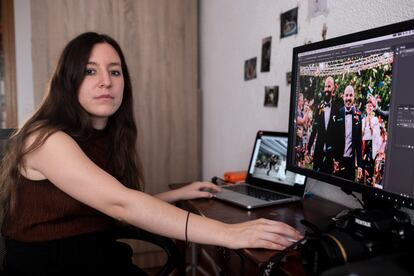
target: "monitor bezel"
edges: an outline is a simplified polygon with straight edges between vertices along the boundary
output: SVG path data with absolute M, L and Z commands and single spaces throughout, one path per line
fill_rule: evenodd
M 406 207 L 414 210 L 414 198 L 409 198 L 380 189 L 359 184 L 352 181 L 307 169 L 302 168 L 293 165 L 293 159 L 292 161 L 294 147 L 293 142 L 294 141 L 295 129 L 296 95 L 296 86 L 298 59 L 298 54 L 315 50 L 361 41 L 378 37 L 411 30 L 414 30 L 414 19 L 413 19 L 359 32 L 337 37 L 322 41 L 293 48 L 291 93 L 289 115 L 289 137 L 288 142 L 287 169 L 294 172 L 313 178 L 344 189 L 349 192 L 355 191 L 371 199 L 376 200 L 385 201 L 397 207 Z

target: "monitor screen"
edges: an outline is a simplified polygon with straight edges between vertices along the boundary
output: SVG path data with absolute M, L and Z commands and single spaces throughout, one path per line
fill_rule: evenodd
M 403 22 L 294 48 L 293 53 L 292 79 L 289 127 L 288 169 L 354 191 L 360 192 L 375 198 L 386 200 L 396 205 L 414 208 L 414 94 L 413 90 L 414 72 L 414 20 Z
M 286 170 L 287 149 L 288 143 L 288 138 L 287 134 L 272 132 L 266 132 L 260 131 L 256 138 L 253 152 L 249 167 L 249 176 L 258 179 L 266 180 L 270 183 L 274 183 L 292 186 L 298 185 L 303 186 L 305 183 L 306 177 L 302 175 Z

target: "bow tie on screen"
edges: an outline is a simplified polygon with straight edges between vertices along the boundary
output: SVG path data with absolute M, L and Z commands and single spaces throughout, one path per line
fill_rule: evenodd
M 353 111 L 352 110 L 350 111 L 345 111 L 345 115 L 353 115 Z
M 324 103 L 324 107 L 330 107 L 331 105 L 331 103 Z

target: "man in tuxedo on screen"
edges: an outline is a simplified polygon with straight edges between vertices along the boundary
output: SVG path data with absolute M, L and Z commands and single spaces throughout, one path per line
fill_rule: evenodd
M 312 126 L 312 132 L 310 136 L 305 155 L 308 156 L 312 148 L 314 141 L 315 143 L 315 147 L 313 157 L 313 170 L 320 172 L 332 173 L 333 169 L 332 156 L 332 151 L 333 135 L 332 131 L 333 123 L 337 110 L 332 99 L 335 94 L 334 80 L 330 75 L 325 79 L 324 92 L 324 100 L 318 105 Z
M 333 151 L 334 151 L 334 175 L 354 181 L 355 179 L 355 169 L 357 165 L 357 178 L 359 181 L 362 177 L 362 168 L 363 164 L 362 157 L 362 127 L 361 112 L 354 106 L 355 94 L 354 89 L 350 84 L 345 88 L 343 96 L 344 106 L 339 109 L 337 117 L 335 121 L 335 135 Z

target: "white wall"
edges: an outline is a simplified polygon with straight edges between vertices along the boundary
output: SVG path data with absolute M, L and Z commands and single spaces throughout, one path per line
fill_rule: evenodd
M 209 179 L 215 175 L 222 175 L 225 170 L 245 170 L 248 163 L 253 140 L 257 130 L 262 129 L 266 130 L 287 131 L 290 88 L 286 83 L 285 76 L 286 72 L 291 71 L 291 62 L 292 48 L 310 40 L 314 42 L 321 40 L 321 30 L 324 22 L 328 26 L 327 39 L 334 37 L 379 26 L 414 18 L 414 0 L 349 0 L 345 1 L 335 0 L 328 0 L 328 13 L 308 20 L 308 1 L 272 0 L 253 1 L 249 0 L 201 0 L 200 5 L 200 77 L 202 92 L 202 111 L 203 134 L 202 163 L 203 179 Z M 271 70 L 266 73 L 258 73 L 257 79 L 244 82 L 243 73 L 244 61 L 257 55 L 259 67 L 261 59 L 261 40 L 268 36 L 272 36 Z M 280 40 L 280 14 L 298 6 L 298 34 Z M 263 107 L 265 85 L 279 85 L 279 104 L 277 108 Z
M 222 176 L 224 171 L 245 170 L 247 167 L 254 137 L 257 130 L 261 129 L 266 130 L 287 131 L 290 89 L 285 80 L 286 72 L 291 71 L 291 62 L 292 48 L 303 44 L 309 40 L 313 42 L 320 41 L 323 23 L 327 25 L 327 39 L 338 36 L 414 18 L 414 0 L 349 0 L 345 1 L 335 0 L 327 0 L 328 10 L 327 14 L 308 19 L 308 1 L 270 0 L 253 1 L 249 0 L 206 0 L 200 2 L 200 80 L 202 91 L 202 133 L 202 165 L 203 179 L 208 180 L 215 175 Z M 298 6 L 298 34 L 280 40 L 280 14 Z M 262 38 L 272 36 L 271 68 L 269 73 L 260 73 L 261 51 Z M 279 103 L 277 108 L 263 107 L 265 85 L 279 85 Z M 245 60 L 257 56 L 258 58 L 258 78 L 244 82 L 243 69 Z M 330 185 L 314 185 L 316 181 L 310 180 L 315 192 L 329 198 L 341 197 L 342 193 Z

